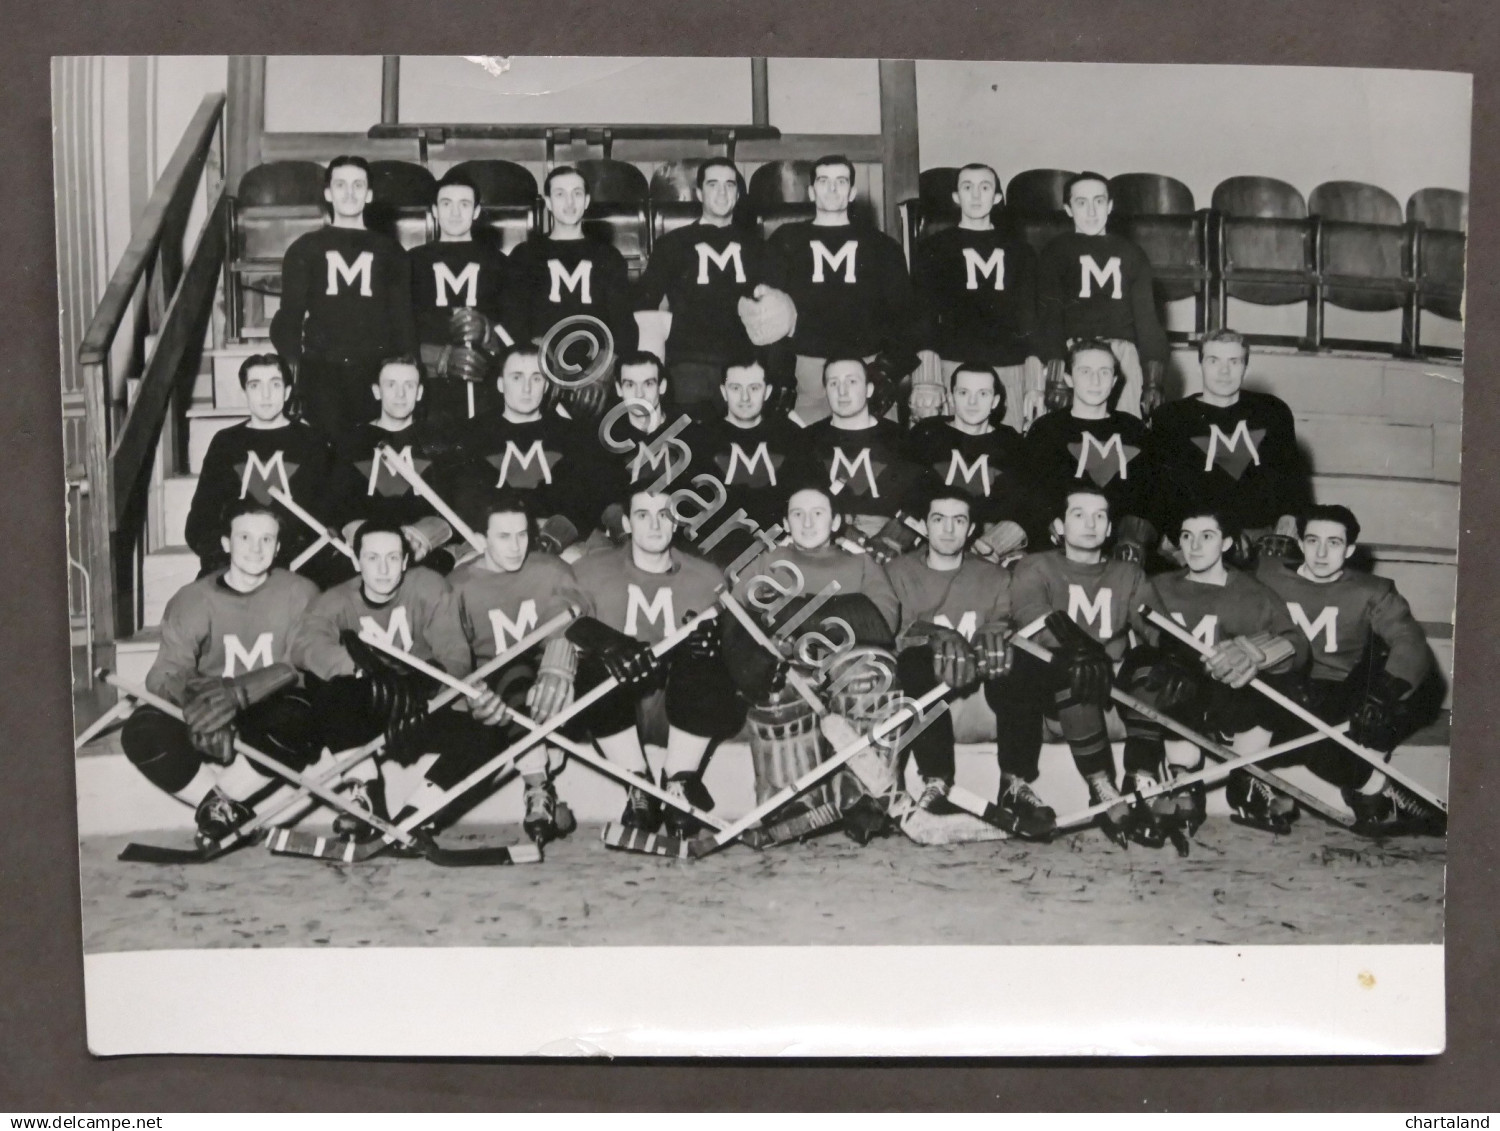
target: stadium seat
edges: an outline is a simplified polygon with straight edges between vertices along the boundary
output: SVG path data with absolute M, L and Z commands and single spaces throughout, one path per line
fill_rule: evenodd
M 583 176 L 589 192 L 590 206 L 584 222 L 585 233 L 612 244 L 626 259 L 632 278 L 637 278 L 644 269 L 650 245 L 650 223 L 648 213 L 650 190 L 645 174 L 633 164 L 608 158 L 590 158 L 573 163 Z
M 540 200 L 535 176 L 521 164 L 503 160 L 470 160 L 455 166 L 450 172 L 462 172 L 475 182 L 483 210 L 481 221 L 498 235 L 502 249 L 507 253 L 524 241 L 540 226 Z
M 936 167 L 920 172 L 918 196 L 900 202 L 905 250 L 909 261 L 918 242 L 935 233 L 956 226 L 960 218 L 960 211 L 953 198 L 956 191 L 958 171 L 957 167 Z
M 1197 209 L 1190 187 L 1174 178 L 1152 173 L 1131 173 L 1113 177 L 1109 183 L 1113 206 L 1109 228 L 1131 239 L 1143 249 L 1152 265 L 1157 299 L 1163 303 L 1188 298 L 1196 299 L 1194 333 L 1200 336 L 1210 328 L 1212 269 L 1210 211 Z
M 323 166 L 311 161 L 278 161 L 256 166 L 243 174 L 233 207 L 230 256 L 232 296 L 226 306 L 235 323 L 227 329 L 230 337 L 238 337 L 242 327 L 263 324 L 263 296 L 281 294 L 280 264 L 285 251 L 297 237 L 324 226 L 329 213 L 323 196 L 325 175 Z
M 1411 354 L 1415 295 L 1411 265 L 1411 229 L 1405 225 L 1401 206 L 1394 196 L 1378 186 L 1352 181 L 1332 181 L 1317 186 L 1308 198 L 1309 213 L 1317 219 L 1316 260 L 1322 301 L 1346 309 L 1365 312 L 1403 311 L 1403 320 L 1398 353 Z M 1359 347 L 1370 343 L 1350 342 Z
M 1038 253 L 1054 237 L 1073 230 L 1072 222 L 1063 211 L 1063 192 L 1066 182 L 1074 173 L 1062 170 L 1039 169 L 1022 172 L 1011 179 L 1005 190 L 1004 219 L 1013 231 L 1024 238 Z
M 1418 309 L 1414 334 L 1417 347 L 1421 350 L 1420 313 L 1426 311 L 1454 321 L 1462 318 L 1468 201 L 1467 193 L 1441 188 L 1424 188 L 1413 194 L 1407 203 L 1406 216 L 1414 228 L 1413 260 Z
M 1259 305 L 1283 305 L 1308 302 L 1308 335 L 1297 344 L 1315 343 L 1321 337 L 1315 252 L 1315 225 L 1307 219 L 1307 205 L 1297 188 L 1269 177 L 1237 176 L 1220 183 L 1214 190 L 1211 207 L 1219 213 L 1214 253 L 1217 280 L 1216 325 L 1228 325 L 1227 302 L 1230 297 Z
M 1406 220 L 1422 223 L 1427 229 L 1466 233 L 1468 214 L 1468 194 L 1460 191 L 1441 188 L 1423 188 L 1412 194 L 1406 206 Z
M 749 197 L 755 219 L 760 225 L 763 236 L 768 238 L 775 229 L 788 222 L 810 220 L 816 212 L 809 196 L 812 179 L 811 161 L 786 160 L 769 162 L 755 170 L 749 182 Z
M 434 235 L 430 209 L 435 198 L 436 180 L 429 169 L 415 163 L 399 160 L 379 160 L 370 162 L 371 199 L 365 210 L 366 227 L 392 236 L 408 249 L 427 243 Z

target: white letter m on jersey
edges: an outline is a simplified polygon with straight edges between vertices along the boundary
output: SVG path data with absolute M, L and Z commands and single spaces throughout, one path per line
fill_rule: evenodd
M 252 647 L 247 651 L 236 634 L 226 634 L 223 638 L 224 664 L 223 678 L 232 678 L 241 673 L 271 666 L 273 662 L 273 633 L 265 632 L 258 635 Z
M 837 273 L 842 265 L 844 272 L 844 282 L 851 285 L 856 283 L 856 256 L 858 244 L 856 240 L 845 241 L 837 253 L 831 253 L 820 240 L 811 240 L 810 247 L 813 256 L 812 271 L 812 283 L 821 283 L 825 282 L 824 267 L 825 262 L 830 272 Z
M 672 589 L 667 586 L 659 587 L 654 598 L 648 602 L 639 586 L 630 582 L 627 591 L 627 610 L 624 631 L 627 635 L 638 636 L 639 617 L 643 615 L 648 623 L 654 624 L 660 619 L 664 636 L 676 625 Z
M 979 290 L 979 278 L 994 275 L 994 290 L 1004 290 L 1004 249 L 995 249 L 987 259 L 981 259 L 979 252 L 972 248 L 964 248 L 963 253 L 966 269 L 966 290 Z
M 1300 602 L 1288 602 L 1287 607 L 1293 621 L 1304 633 L 1310 642 L 1315 642 L 1320 633 L 1324 636 L 1323 651 L 1331 654 L 1337 651 L 1337 636 L 1338 606 L 1326 606 L 1315 619 L 1310 621 Z
M 252 451 L 247 453 L 245 469 L 242 475 L 239 498 L 244 499 L 249 491 L 250 485 L 258 480 L 270 486 L 275 486 L 284 494 L 290 497 L 291 493 L 284 464 L 283 452 L 277 449 L 268 460 L 262 461 L 258 454 Z
M 450 305 L 449 296 L 450 292 L 456 298 L 462 288 L 464 294 L 464 300 L 456 305 L 476 308 L 480 265 L 476 262 L 469 263 L 455 276 L 444 262 L 435 262 L 433 266 L 435 278 L 436 306 L 445 307 Z
M 1190 629 L 1191 635 L 1205 646 L 1214 646 L 1217 642 L 1218 617 L 1213 614 L 1207 614 L 1201 618 L 1196 626 Z M 1181 613 L 1173 612 L 1170 617 L 1186 628 L 1187 624 L 1185 618 Z
M 708 268 L 711 260 L 722 271 L 727 272 L 731 263 L 733 264 L 736 283 L 743 285 L 746 281 L 739 242 L 732 242 L 721 252 L 716 252 L 710 245 L 701 242 L 695 245 L 698 255 L 699 270 L 696 281 L 698 285 L 708 285 L 710 281 Z
M 339 293 L 339 280 L 352 285 L 358 280 L 360 296 L 372 297 L 372 284 L 373 252 L 369 251 L 362 252 L 352 265 L 346 262 L 338 251 L 329 250 L 325 253 L 327 264 L 327 279 L 326 294 L 333 297 Z
M 488 613 L 497 653 L 519 640 L 538 625 L 538 614 L 535 600 L 528 598 L 521 603 L 516 620 L 512 622 L 501 609 L 491 609 Z
M 1118 256 L 1110 257 L 1102 271 L 1091 255 L 1080 255 L 1081 283 L 1080 298 L 1091 298 L 1092 283 L 1097 282 L 1101 290 L 1112 281 L 1113 285 L 1112 298 L 1118 300 L 1122 298 L 1122 280 L 1121 261 Z
M 1097 623 L 1101 640 L 1110 638 L 1112 634 L 1112 590 L 1106 587 L 1100 589 L 1091 602 L 1081 585 L 1069 584 L 1068 617 L 1081 625 Z
M 991 491 L 991 479 L 987 453 L 981 453 L 972 464 L 965 461 L 959 450 L 954 449 L 951 454 L 950 464 L 945 482 L 949 486 L 953 486 L 960 477 L 965 484 L 973 484 L 977 475 L 982 489 L 982 495 L 988 499 Z
M 571 273 L 567 271 L 559 260 L 551 259 L 548 264 L 551 281 L 549 301 L 555 303 L 561 302 L 561 291 L 564 286 L 571 292 L 577 292 L 581 303 L 591 305 L 591 281 L 592 261 L 586 259 L 579 262 Z
M 972 610 L 964 612 L 956 626 L 946 614 L 937 614 L 932 618 L 934 623 L 953 629 L 958 632 L 967 640 L 971 641 L 977 628 L 977 613 Z
M 402 651 L 410 652 L 413 647 L 413 638 L 405 606 L 399 606 L 391 612 L 388 625 L 383 629 L 371 615 L 360 616 L 360 637 L 367 640 L 378 641 L 388 646 L 398 647 Z

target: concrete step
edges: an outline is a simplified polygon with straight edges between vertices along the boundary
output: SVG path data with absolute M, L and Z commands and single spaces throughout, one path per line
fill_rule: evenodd
M 151 533 L 148 550 L 185 545 L 185 524 L 198 480 L 196 475 L 168 476 L 153 485 L 151 503 L 152 512 Z
M 181 587 L 196 579 L 200 566 L 198 557 L 184 545 L 174 545 L 148 552 L 143 559 L 143 627 L 159 626 L 167 602 Z
M 1328 413 L 1298 413 L 1295 421 L 1301 448 L 1309 454 L 1315 472 L 1326 474 L 1351 474 L 1436 480 L 1454 483 L 1459 482 L 1461 439 L 1458 423 L 1417 423 L 1388 420 L 1377 416 L 1357 416 Z
M 1457 564 L 1455 552 L 1434 548 L 1367 545 L 1373 556 L 1373 572 L 1380 576 L 1390 578 L 1411 606 L 1414 614 L 1420 621 L 1452 625 L 1456 599 Z
M 244 408 L 222 408 L 200 402 L 187 410 L 189 442 L 188 447 L 189 473 L 195 476 L 201 472 L 204 457 L 211 439 L 219 431 L 245 419 L 248 414 Z
M 1456 551 L 1458 543 L 1459 488 L 1457 483 L 1367 475 L 1318 474 L 1313 476 L 1313 494 L 1318 503 L 1342 503 L 1354 512 L 1362 526 L 1361 539 L 1366 542 L 1394 545 L 1420 545 Z

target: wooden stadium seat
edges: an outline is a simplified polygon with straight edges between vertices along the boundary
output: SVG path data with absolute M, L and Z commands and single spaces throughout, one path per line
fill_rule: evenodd
M 1404 219 L 1400 204 L 1394 196 L 1378 186 L 1355 181 L 1331 181 L 1318 185 L 1308 197 L 1308 213 L 1325 219 L 1355 223 L 1400 226 Z
M 768 238 L 781 225 L 789 222 L 812 219 L 815 209 L 809 197 L 813 170 L 811 162 L 803 160 L 771 161 L 755 170 L 749 182 L 749 197 L 754 218 L 760 225 L 763 236 Z
M 409 249 L 427 242 L 433 235 L 430 209 L 435 198 L 436 180 L 429 169 L 411 162 L 396 160 L 378 160 L 370 162 L 371 200 L 366 208 L 365 221 L 368 228 L 391 235 Z
M 1264 306 L 1308 303 L 1308 335 L 1297 344 L 1314 346 L 1321 336 L 1314 223 L 1308 220 L 1306 202 L 1295 187 L 1270 177 L 1237 176 L 1224 181 L 1213 190 L 1212 208 L 1219 213 L 1214 253 L 1217 282 L 1215 324 L 1226 326 L 1228 297 Z
M 1110 178 L 1109 186 L 1113 207 L 1108 228 L 1131 239 L 1141 247 L 1152 264 L 1157 300 L 1164 303 L 1189 298 L 1195 299 L 1194 333 L 1200 335 L 1210 329 L 1212 271 L 1211 266 L 1211 224 L 1209 210 L 1198 210 L 1190 187 L 1172 177 L 1151 173 L 1129 173 Z
M 1036 169 L 1022 172 L 1013 177 L 1005 188 L 1005 199 L 1007 210 L 1012 217 L 1028 217 L 1035 218 L 1057 216 L 1065 220 L 1063 194 L 1066 183 L 1074 174 L 1070 171 L 1051 169 Z
M 920 172 L 918 196 L 901 201 L 899 206 L 902 213 L 904 245 L 909 263 L 917 243 L 931 234 L 956 226 L 960 218 L 960 211 L 953 199 L 957 184 L 958 169 L 954 167 L 936 167 Z
M 540 200 L 536 178 L 526 167 L 511 161 L 493 159 L 467 161 L 453 167 L 449 172 L 462 172 L 476 183 L 483 208 L 481 222 L 497 234 L 502 249 L 508 253 L 531 235 L 540 225 Z
M 1321 300 L 1346 309 L 1365 312 L 1404 311 L 1399 353 L 1411 353 L 1415 295 L 1411 266 L 1412 232 L 1404 223 L 1403 210 L 1394 196 L 1378 186 L 1352 181 L 1333 181 L 1318 185 L 1308 197 L 1309 213 L 1317 219 L 1316 262 Z M 1350 345 L 1361 346 L 1369 343 L 1357 342 Z
M 259 165 L 247 171 L 241 179 L 231 213 L 230 284 L 233 292 L 226 305 L 233 322 L 228 333 L 236 337 L 244 326 L 263 324 L 264 296 L 281 294 L 280 262 L 287 248 L 300 236 L 320 228 L 327 222 L 328 210 L 324 197 L 325 170 L 313 161 L 279 161 Z
M 1406 214 L 1414 230 L 1413 262 L 1417 299 L 1416 324 L 1413 329 L 1415 347 L 1420 352 L 1452 357 L 1454 350 L 1428 350 L 1421 346 L 1421 314 L 1424 310 L 1455 321 L 1463 319 L 1462 301 L 1464 292 L 1468 198 L 1466 193 L 1440 188 L 1424 188 L 1413 194 L 1407 203 Z
M 1112 217 L 1145 215 L 1154 216 L 1191 216 L 1197 211 L 1192 191 L 1185 183 L 1165 175 L 1150 173 L 1128 173 L 1112 177 L 1109 182 L 1110 197 L 1113 203 Z
M 1427 229 L 1466 233 L 1468 214 L 1468 194 L 1461 191 L 1441 188 L 1425 188 L 1414 192 L 1407 202 L 1406 211 L 1406 220 L 1422 223 Z
M 615 246 L 626 259 L 632 278 L 638 277 L 644 268 L 650 245 L 650 225 L 648 211 L 650 188 L 644 173 L 633 164 L 608 158 L 591 158 L 573 163 L 583 177 L 589 190 L 590 206 L 584 222 L 585 231 L 593 238 L 598 238 Z

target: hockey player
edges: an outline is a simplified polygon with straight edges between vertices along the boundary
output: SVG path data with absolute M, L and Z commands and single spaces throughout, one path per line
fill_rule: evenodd
M 996 228 L 991 216 L 999 195 L 999 180 L 991 166 L 975 163 L 960 168 L 954 198 L 960 209 L 959 226 L 938 232 L 918 243 L 911 275 L 927 314 L 927 348 L 918 380 L 937 380 L 950 385 L 957 369 L 978 365 L 994 372 L 1001 394 L 996 398 L 1005 425 L 1018 433 L 1041 412 L 1044 374 L 1035 338 L 1037 256 L 1029 244 Z
M 1161 529 L 1178 529 L 1187 511 L 1200 507 L 1218 510 L 1242 532 L 1247 552 L 1261 539 L 1274 534 L 1295 537 L 1295 517 L 1310 502 L 1307 473 L 1298 449 L 1292 412 L 1277 396 L 1243 389 L 1249 348 L 1242 334 L 1224 328 L 1207 334 L 1198 347 L 1204 391 L 1162 406 L 1152 418 L 1147 455 L 1157 472 Z
M 702 764 L 713 744 L 736 733 L 744 719 L 722 657 L 717 619 L 705 623 L 661 661 L 649 649 L 715 601 L 724 576 L 717 567 L 673 547 L 676 525 L 668 496 L 636 488 L 622 498 L 627 544 L 582 558 L 574 567 L 578 585 L 586 600 L 586 613 L 566 631 L 566 638 L 579 649 L 577 690 L 587 691 L 609 674 L 624 684 L 582 715 L 599 749 L 614 762 L 635 773 L 650 776 L 637 711 L 643 693 L 663 686 L 666 724 L 665 788 L 698 808 L 711 810 L 713 802 L 702 782 Z M 697 821 L 672 808 L 663 815 L 656 799 L 632 787 L 621 821 L 628 827 L 656 831 L 664 818 L 673 834 L 688 837 L 699 831 Z
M 384 732 L 387 740 L 381 758 L 364 762 L 350 770 L 347 792 L 351 801 L 382 819 L 389 813 L 380 766 L 387 759 L 402 765 L 427 762 L 423 779 L 394 818 L 397 824 L 463 778 L 497 749 L 495 725 L 504 717 L 504 703 L 492 692 L 469 705 L 465 700 L 430 715 L 425 712 L 432 681 L 363 643 L 375 638 L 454 673 L 471 671 L 470 649 L 461 627 L 454 598 L 446 581 L 431 570 L 412 564 L 405 537 L 397 526 L 374 520 L 362 524 L 352 539 L 360 574 L 318 596 L 292 634 L 289 659 L 310 676 L 310 688 L 328 749 L 341 750 L 360 745 Z M 349 814 L 339 814 L 333 827 L 340 836 L 365 837 L 372 832 Z M 419 831 L 425 836 L 431 833 L 431 824 Z
M 1047 626 L 1035 638 L 1055 652 L 1052 664 L 1042 664 L 1029 655 L 1018 656 L 1004 687 L 988 701 L 997 713 L 997 736 L 1002 773 L 1035 781 L 1044 715 L 1056 718 L 1081 776 L 1088 785 L 1091 804 L 1119 800 L 1105 719 L 1115 668 L 1128 647 L 1128 628 L 1144 633 L 1144 623 L 1137 610 L 1151 598 L 1150 584 L 1137 563 L 1110 558 L 1103 552 L 1111 533 L 1109 498 L 1095 486 L 1081 485 L 1069 489 L 1052 529 L 1060 548 L 1027 556 L 1016 564 L 1012 584 L 1013 617 L 1017 625 L 1028 626 L 1045 617 Z M 1138 812 L 1120 800 L 1102 816 L 1104 830 L 1113 840 L 1146 836 Z
M 496 406 L 497 398 L 490 380 L 497 354 L 514 343 L 525 312 L 511 263 L 487 228 L 474 229 L 481 214 L 478 187 L 463 171 L 450 170 L 438 183 L 431 211 L 438 230 L 438 240 L 410 251 L 415 322 L 427 383 L 426 411 L 429 416 L 456 422 L 466 420 Z
M 1225 566 L 1224 553 L 1233 544 L 1234 528 L 1226 516 L 1209 508 L 1191 508 L 1181 524 L 1178 543 L 1187 566 L 1152 578 L 1156 609 L 1179 623 L 1215 652 L 1205 660 L 1163 633 L 1155 646 L 1144 643 L 1127 655 L 1120 680 L 1132 694 L 1189 726 L 1220 737 L 1238 753 L 1249 754 L 1269 747 L 1274 717 L 1265 698 L 1246 686 L 1253 678 L 1297 675 L 1307 665 L 1308 643 L 1275 593 L 1249 575 Z M 1126 728 L 1124 759 L 1127 792 L 1195 772 L 1202 764 L 1202 751 L 1186 742 L 1165 746 L 1160 725 L 1129 710 L 1122 712 Z M 1229 777 L 1228 802 L 1243 822 L 1283 832 L 1296 812 L 1293 804 L 1241 770 Z M 1199 783 L 1149 801 L 1150 809 L 1165 826 L 1177 825 L 1190 837 L 1204 819 L 1204 788 Z
M 315 516 L 327 522 L 328 484 L 334 458 L 326 438 L 304 422 L 290 420 L 285 412 L 291 388 L 286 364 L 276 354 L 256 354 L 244 359 L 238 374 L 250 413 L 246 420 L 215 433 L 206 452 L 185 525 L 186 544 L 199 556 L 201 577 L 220 570 L 229 562 L 223 546 L 224 516 L 245 498 L 279 510 L 269 491 L 275 487 Z M 300 520 L 284 514 L 275 565 L 286 567 L 317 537 Z M 315 555 L 301 570 L 321 585 L 331 584 L 350 575 L 346 558 L 329 548 Z
M 371 199 L 368 163 L 361 157 L 338 156 L 327 166 L 324 196 L 331 206 L 332 224 L 302 236 L 289 247 L 282 261 L 282 301 L 272 321 L 271 336 L 277 353 L 294 367 L 304 418 L 333 438 L 347 427 L 368 419 L 374 407 L 368 394 L 383 358 L 414 353 L 416 345 L 409 260 L 396 240 L 365 228 L 364 209 Z
M 823 377 L 827 359 L 856 358 L 872 361 L 881 353 L 890 358 L 901 376 L 915 369 L 919 316 L 902 249 L 891 237 L 868 226 L 850 223 L 849 207 L 855 195 L 853 164 L 843 156 L 828 156 L 815 161 L 810 196 L 817 210 L 812 221 L 787 224 L 777 229 L 769 241 L 771 283 L 788 294 L 796 310 L 795 329 L 790 342 L 796 353 L 797 417 L 805 424 L 817 423 L 830 413 Z
M 484 555 L 454 572 L 450 579 L 460 621 L 475 666 L 483 665 L 544 622 L 573 605 L 580 608 L 586 604 L 571 569 L 558 558 L 537 548 L 536 523 L 528 495 L 514 491 L 497 495 L 486 510 Z M 508 665 L 491 679 L 490 686 L 505 702 L 523 708 L 534 721 L 543 723 L 572 702 L 577 650 L 559 635 Z M 525 789 L 524 829 L 530 838 L 542 844 L 568 830 L 566 821 L 560 829 L 558 801 L 549 773 L 562 765 L 563 753 L 555 747 L 537 744 L 523 754 L 517 764 Z M 512 742 L 526 732 L 516 726 L 501 731 Z M 467 675 L 467 670 L 449 674 Z
M 1009 394 L 994 366 L 965 362 L 952 369 L 949 376 L 954 415 L 919 421 L 907 436 L 905 452 L 912 461 L 936 472 L 945 486 L 961 491 L 972 501 L 972 521 L 978 530 L 988 531 L 1006 521 L 1024 530 L 1037 528 L 1039 520 L 1033 516 L 1035 494 L 1021 436 L 1007 424 L 997 422 L 1004 413 Z
M 573 315 L 590 315 L 602 321 L 612 333 L 616 356 L 628 355 L 637 349 L 638 334 L 627 264 L 621 253 L 610 244 L 586 236 L 582 224 L 591 199 L 583 177 L 574 167 L 563 165 L 551 169 L 543 183 L 543 203 L 552 221 L 549 234 L 534 237 L 513 250 L 510 257 L 523 297 L 527 340 L 540 341 L 558 321 Z
M 275 566 L 280 517 L 251 496 L 237 503 L 226 517 L 221 545 L 229 564 L 180 589 L 167 604 L 161 625 L 161 648 L 146 678 L 146 689 L 182 707 L 184 722 L 147 705 L 137 708 L 124 725 L 121 742 L 128 758 L 153 784 L 194 808 L 199 845 L 220 840 L 253 815 L 245 803 L 270 780 L 233 747 L 235 735 L 299 772 L 317 759 L 321 744 L 314 714 L 288 658 L 288 636 L 318 592 L 312 582 Z
M 346 430 L 337 445 L 337 509 L 345 540 L 351 543 L 360 524 L 371 521 L 395 526 L 403 532 L 414 559 L 446 574 L 463 549 L 436 554 L 454 538 L 453 529 L 391 464 L 392 459 L 405 464 L 427 479 L 431 469 L 446 467 L 451 445 L 432 423 L 415 419 L 416 410 L 424 392 L 421 367 L 414 356 L 388 358 L 380 369 L 374 392 L 379 409 L 378 419 Z
M 1263 558 L 1256 575 L 1285 602 L 1292 619 L 1311 644 L 1311 675 L 1301 692 L 1302 704 L 1326 721 L 1349 721 L 1349 737 L 1363 746 L 1388 755 L 1416 726 L 1414 692 L 1432 672 L 1432 658 L 1424 631 L 1391 580 L 1349 568 L 1361 530 L 1357 518 L 1342 505 L 1319 505 L 1308 508 L 1298 520 L 1303 562 L 1296 568 L 1268 556 Z M 1408 833 L 1443 834 L 1446 818 L 1340 745 L 1327 740 L 1309 748 L 1303 757 L 1310 771 L 1343 790 L 1343 798 L 1356 817 L 1355 831 L 1371 836 Z
M 1034 424 L 1026 437 L 1026 456 L 1032 474 L 1044 498 L 1054 498 L 1073 485 L 1089 487 L 1104 494 L 1110 501 L 1110 511 L 1117 535 L 1114 553 L 1144 564 L 1158 537 L 1148 517 L 1152 512 L 1153 470 L 1147 457 L 1148 434 L 1145 425 L 1134 415 L 1109 409 L 1110 393 L 1116 382 L 1118 360 L 1106 342 L 1085 338 L 1070 345 L 1065 380 L 1072 393 L 1070 407 L 1049 412 Z M 1042 543 L 1050 531 L 1033 527 L 1028 531 L 1033 545 Z
M 1062 375 L 1069 342 L 1081 338 L 1106 340 L 1116 357 L 1123 379 L 1115 408 L 1138 417 L 1149 417 L 1165 399 L 1164 376 L 1170 349 L 1155 306 L 1151 264 L 1139 247 L 1127 238 L 1105 231 L 1112 206 L 1107 180 L 1100 174 L 1085 171 L 1071 178 L 1064 187 L 1065 210 L 1074 222 L 1074 232 L 1054 237 L 1041 252 L 1039 266 L 1038 317 L 1043 359 L 1048 365 L 1048 407 L 1055 409 L 1068 403 Z
M 923 519 L 927 545 L 895 559 L 887 570 L 900 604 L 898 672 L 903 693 L 915 699 L 943 681 L 962 694 L 983 683 L 987 694 L 1011 670 L 1011 574 L 964 551 L 974 531 L 971 515 L 973 501 L 965 491 L 937 487 L 929 499 Z M 952 719 L 946 712 L 914 737 L 911 748 L 924 785 L 917 804 L 930 811 L 943 812 L 948 808 L 946 797 L 954 778 L 954 739 Z M 1056 816 L 1033 794 L 1027 780 L 1002 773 L 999 803 L 1010 833 L 1035 838 L 1045 837 L 1052 829 Z
M 666 344 L 665 367 L 671 381 L 675 406 L 701 419 L 715 407 L 726 366 L 731 359 L 749 356 L 752 345 L 738 311 L 739 300 L 753 296 L 756 286 L 765 283 L 765 248 L 757 232 L 735 225 L 735 211 L 740 199 L 741 183 L 737 167 L 726 158 L 710 158 L 698 167 L 697 196 L 703 210 L 698 220 L 658 238 L 636 292 L 636 310 L 658 311 L 665 300 L 672 319 Z

